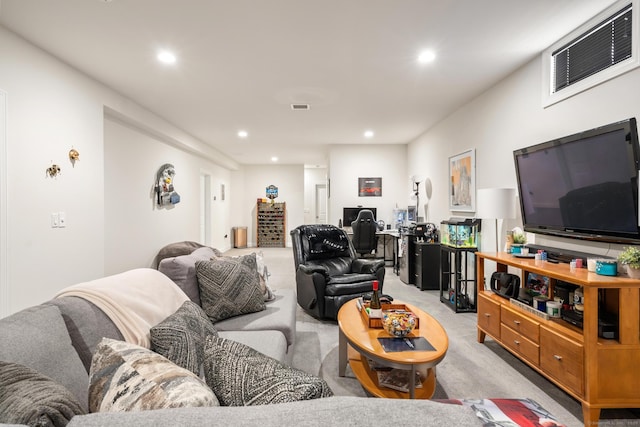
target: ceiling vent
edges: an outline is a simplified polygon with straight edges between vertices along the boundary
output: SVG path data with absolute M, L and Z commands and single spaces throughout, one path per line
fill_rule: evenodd
M 310 105 L 308 104 L 291 104 L 292 111 L 293 110 L 308 110 L 310 109 Z

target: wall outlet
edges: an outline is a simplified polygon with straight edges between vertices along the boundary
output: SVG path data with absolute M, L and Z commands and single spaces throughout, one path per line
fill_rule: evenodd
M 60 223 L 60 217 L 58 212 L 52 212 L 51 215 L 51 228 L 58 228 Z

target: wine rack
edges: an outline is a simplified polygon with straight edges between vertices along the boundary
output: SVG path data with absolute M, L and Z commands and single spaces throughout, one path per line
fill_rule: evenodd
M 258 200 L 257 205 L 257 247 L 285 247 L 286 213 L 286 202 L 277 203 L 265 202 Z

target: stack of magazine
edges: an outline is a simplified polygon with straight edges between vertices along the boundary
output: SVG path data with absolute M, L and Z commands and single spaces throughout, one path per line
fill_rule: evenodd
M 377 374 L 379 386 L 388 388 L 403 392 L 409 392 L 409 384 L 411 372 L 410 370 L 406 370 L 391 368 L 377 363 L 370 359 L 366 359 L 370 368 Z M 417 389 L 422 388 L 422 381 L 419 373 L 415 372 L 415 388 Z

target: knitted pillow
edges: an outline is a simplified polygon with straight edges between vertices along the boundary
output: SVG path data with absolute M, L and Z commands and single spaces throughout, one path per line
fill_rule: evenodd
M 24 424 L 34 426 L 65 426 L 74 415 L 86 414 L 84 410 L 74 395 L 62 385 L 32 369 L 16 363 L 0 361 L 0 423 L 13 424 Z
M 207 335 L 217 335 L 217 331 L 201 307 L 191 301 L 185 301 L 178 310 L 150 330 L 151 349 L 179 366 L 199 375 L 204 356 L 204 343 Z
M 194 302 L 199 305 L 201 304 L 198 283 L 196 274 L 195 263 L 200 260 L 209 260 L 215 257 L 219 256 L 220 252 L 215 249 L 208 247 L 202 247 L 189 254 L 175 257 L 166 258 L 161 261 L 158 266 L 158 270 L 167 276 L 177 284 L 187 295 Z
M 214 336 L 208 336 L 205 343 L 205 355 L 204 370 L 207 383 L 213 390 L 223 406 L 245 406 L 271 404 L 313 399 L 332 396 L 333 392 L 325 381 L 320 378 L 288 366 L 259 352 L 252 348 L 241 343 Z
M 259 282 L 256 261 L 256 253 L 233 258 L 223 257 L 208 261 L 196 261 L 196 270 L 200 292 L 201 304 L 203 309 L 209 318 L 214 322 L 235 316 L 265 310 L 265 304 Z
M 2 325 L 0 329 L 0 360 L 17 363 L 27 366 L 59 383 L 72 392 L 85 410 L 87 410 L 87 392 L 88 378 L 87 371 L 72 344 L 71 339 L 63 318 L 58 307 L 46 304 L 30 307 L 2 319 Z
M 206 407 L 219 405 L 217 398 L 209 387 L 199 378 L 191 372 L 172 363 L 164 357 L 145 348 L 121 341 L 104 338 L 97 346 L 90 370 L 89 407 L 91 412 L 110 411 L 128 411 L 186 407 Z

